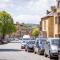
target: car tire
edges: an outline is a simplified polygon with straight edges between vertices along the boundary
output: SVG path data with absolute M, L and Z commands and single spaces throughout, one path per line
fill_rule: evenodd
M 49 58 L 52 59 L 54 57 L 50 56 Z
M 27 51 L 27 48 L 25 46 L 25 51 Z
M 28 48 L 27 51 L 28 52 L 29 52 Z
M 22 49 L 23 49 L 22 45 L 21 48 Z
M 51 53 L 48 57 L 51 59 L 53 59 L 53 56 L 52 58 Z
M 51 54 L 49 50 L 48 58 L 53 59 L 53 56 L 52 58 Z
M 39 48 L 37 54 L 40 55 L 41 55 L 41 51 L 40 53 Z
M 27 49 L 24 50 L 27 51 Z
M 47 57 L 48 56 L 44 51 L 44 56 Z
M 36 54 L 36 51 L 34 49 L 34 54 Z

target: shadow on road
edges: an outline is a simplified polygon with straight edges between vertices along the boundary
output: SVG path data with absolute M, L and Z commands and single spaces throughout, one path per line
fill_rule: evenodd
M 49 59 L 52 60 L 60 60 L 56 58 L 57 59 Z
M 12 43 L 22 43 L 20 42 L 9 42 Z
M 22 51 L 24 50 L 16 49 L 0 49 L 0 52 L 9 52 L 7 51 L 12 52 L 17 52 Z

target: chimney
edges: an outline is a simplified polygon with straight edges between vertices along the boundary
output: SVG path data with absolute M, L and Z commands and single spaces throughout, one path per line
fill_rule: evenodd
M 55 6 L 51 6 L 51 10 L 52 12 L 56 12 L 56 10 L 57 10 Z
M 51 12 L 47 10 L 46 13 L 49 14 Z

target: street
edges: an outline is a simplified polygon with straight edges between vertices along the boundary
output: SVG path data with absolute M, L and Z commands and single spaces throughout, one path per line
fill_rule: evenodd
M 16 43 L 14 42 L 12 43 L 12 42 L 7 44 L 1 45 L 0 46 L 0 60 L 49 60 L 49 58 L 45 58 L 44 56 L 40 56 L 31 52 L 29 52 L 29 53 L 24 51 L 24 50 L 20 48 L 20 43 Z

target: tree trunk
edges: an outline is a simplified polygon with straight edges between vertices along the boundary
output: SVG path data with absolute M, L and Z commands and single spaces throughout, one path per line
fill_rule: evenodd
M 2 37 L 3 41 L 5 37 L 5 34 L 3 34 Z
M 1 43 L 4 43 L 5 35 L 4 33 L 1 38 Z

